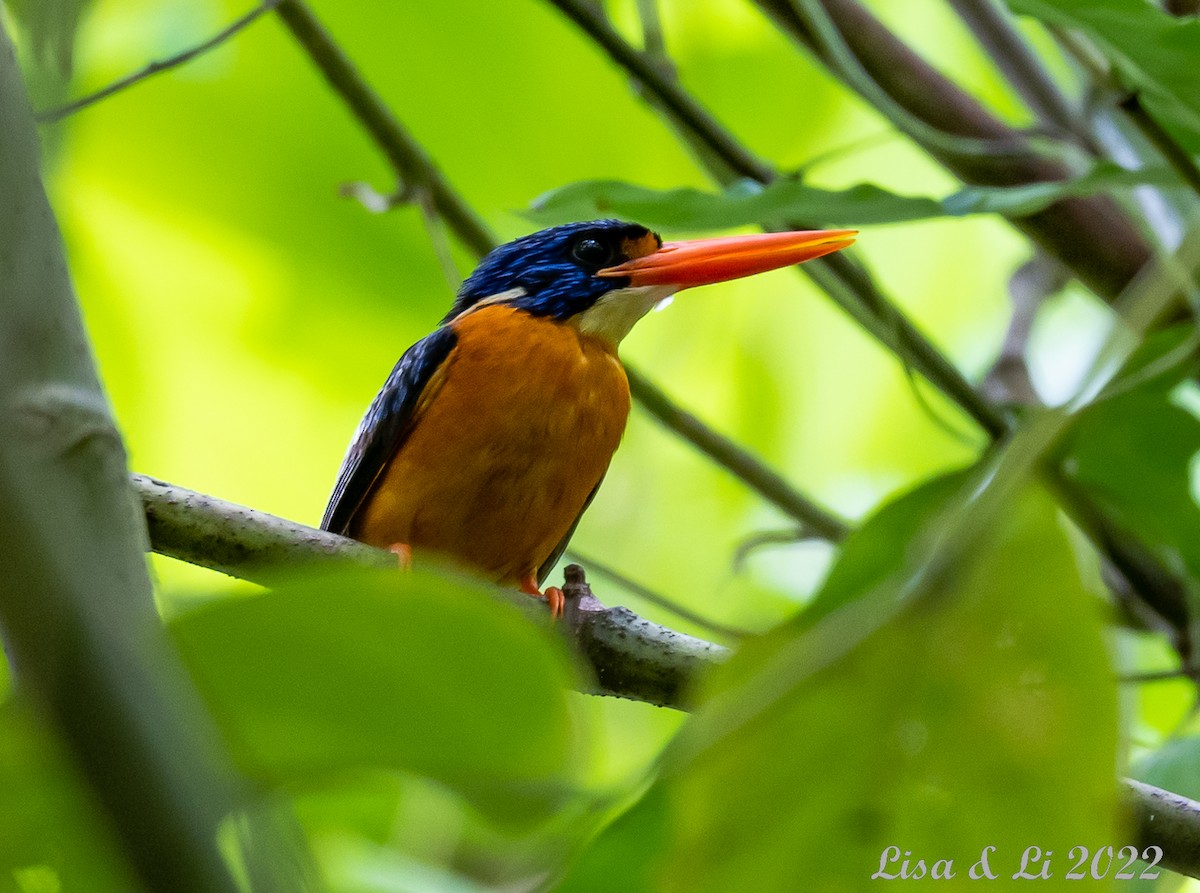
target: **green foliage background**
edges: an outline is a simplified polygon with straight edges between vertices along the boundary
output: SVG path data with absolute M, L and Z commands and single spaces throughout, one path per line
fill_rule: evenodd
M 1113 670 L 1166 667 L 1169 649 L 1155 637 L 1099 632 L 1104 611 L 1096 563 L 1037 488 L 1022 484 L 982 543 L 966 544 L 930 606 L 845 641 L 803 638 L 817 615 L 799 615 L 834 560 L 830 546 L 811 542 L 768 546 L 735 564 L 739 544 L 789 521 L 635 408 L 623 446 L 574 544 L 707 618 L 769 635 L 753 642 L 705 687 L 713 707 L 687 725 L 678 711 L 564 692 L 576 673 L 552 636 L 514 626 L 512 616 L 442 580 L 301 580 L 260 599 L 234 599 L 253 587 L 155 556 L 163 611 L 243 770 L 273 809 L 295 810 L 330 886 L 339 890 L 472 890 L 515 880 L 581 889 L 788 889 L 801 876 L 820 890 L 861 889 L 887 843 L 963 860 L 991 843 L 1011 862 L 1029 842 L 1051 849 L 1126 843 L 1112 823 L 1112 773 L 1184 729 L 1193 689 L 1182 680 L 1122 691 L 1120 747 Z M 217 50 L 46 129 L 48 184 L 101 370 L 137 471 L 315 525 L 353 427 L 397 356 L 438 321 L 454 292 L 437 257 L 448 245 L 460 275 L 472 261 L 411 205 L 377 216 L 338 192 L 347 181 L 392 190 L 389 170 L 277 21 L 269 15 Z M 928 480 L 855 536 L 818 603 L 837 605 L 891 581 L 925 546 L 911 531 L 945 526 L 946 475 L 972 463 L 985 443 L 967 419 L 855 326 L 802 276 L 783 271 L 691 293 L 639 324 L 622 351 L 685 407 L 754 451 L 804 491 L 855 519 Z M 545 2 L 324 3 L 316 10 L 382 97 L 503 239 L 534 229 L 527 210 L 540 195 L 582 180 L 618 180 L 658 189 L 713 188 L 676 138 L 599 52 Z M 826 190 L 867 183 L 940 201 L 959 185 L 785 41 L 751 5 L 725 0 L 662 3 L 667 44 L 685 85 L 756 152 Z M 863 226 L 857 251 L 904 310 L 975 381 L 989 368 L 1007 324 L 1007 280 L 1031 250 L 999 217 L 980 215 Z M 49 837 L 0 821 L 1 890 L 117 889 L 127 882 L 61 759 L 17 702 L 0 723 L 6 798 Z M 1174 518 L 1195 514 L 1189 466 L 1196 448 L 1190 389 L 1143 393 L 1086 420 L 1097 428 L 1076 458 L 1101 489 L 1191 565 L 1190 543 L 1170 543 Z M 96 0 L 80 29 L 69 89 L 30 51 L 25 62 L 39 104 L 87 92 L 213 33 L 245 9 L 241 4 Z M 943 2 L 874 3 L 889 25 L 1011 123 L 1030 123 L 1017 100 Z M 1039 316 L 1030 354 L 1035 379 L 1051 403 L 1071 394 L 1103 333 L 1108 311 L 1073 284 Z M 1122 478 L 1119 429 L 1134 456 L 1171 442 L 1161 486 L 1178 502 L 1167 519 L 1138 501 L 1142 479 Z M 706 633 L 592 575 L 598 596 L 678 629 Z M 634 3 L 610 4 L 617 25 L 636 34 Z M 1163 425 L 1146 443 L 1138 412 Z M 1018 646 L 1006 652 L 990 635 L 1008 629 Z M 795 664 L 796 641 L 816 666 Z

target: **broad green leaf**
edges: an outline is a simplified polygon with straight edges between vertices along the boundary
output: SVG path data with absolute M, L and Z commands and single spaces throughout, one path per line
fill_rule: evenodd
M 1149 110 L 1164 123 L 1173 124 L 1195 149 L 1200 135 L 1200 42 L 1200 22 L 1193 17 L 1174 17 L 1147 0 L 1008 0 L 1013 11 L 1034 16 L 1048 23 L 1082 30 L 1097 44 L 1121 74 L 1129 87 L 1142 91 L 1143 101 Z
M 773 221 L 806 220 L 826 226 L 854 226 L 902 222 L 948 216 L 993 213 L 1021 216 L 1037 212 L 1063 198 L 1089 195 L 1109 189 L 1149 183 L 1167 187 L 1178 185 L 1177 180 L 1166 170 L 1128 171 L 1110 163 L 1100 163 L 1081 177 L 1061 182 L 1032 184 L 1014 188 L 968 187 L 940 201 L 932 198 L 899 195 L 868 183 L 841 190 L 829 190 L 810 186 L 795 178 L 782 178 L 764 187 L 745 180 L 718 194 L 691 188 L 659 190 L 611 180 L 582 181 L 550 192 L 535 200 L 528 216 L 537 223 L 550 224 L 606 216 L 629 218 L 655 228 L 687 230 L 726 229 Z
M 121 860 L 111 834 L 73 766 L 61 752 L 59 744 L 38 724 L 23 703 L 11 702 L 0 708 L 0 890 L 58 890 L 62 893 L 114 893 L 136 889 L 136 885 Z
M 987 846 L 995 846 L 989 866 L 1007 881 L 1020 869 L 1022 853 L 1031 844 L 1053 852 L 1054 875 L 1061 879 L 1070 846 L 1115 841 L 1116 716 L 1109 666 L 1100 633 L 1099 606 L 1082 587 L 1072 550 L 1050 501 L 1037 492 L 1024 494 L 986 541 L 927 594 L 840 659 L 797 679 L 780 678 L 774 658 L 781 648 L 801 648 L 837 614 L 791 640 L 748 645 L 712 680 L 716 706 L 770 699 L 773 707 L 732 728 L 705 706 L 682 735 L 683 765 L 671 765 L 659 783 L 666 791 L 677 830 L 661 876 L 667 890 L 699 891 L 808 889 L 826 891 L 867 889 L 889 845 L 925 860 L 927 873 L 935 860 L 949 859 L 960 887 Z
M 1191 494 L 1191 465 L 1200 448 L 1200 422 L 1192 414 L 1171 402 L 1169 393 L 1152 380 L 1148 387 L 1100 401 L 1081 414 L 1063 448 L 1063 469 L 1070 478 L 1084 487 L 1104 513 L 1157 551 L 1168 567 L 1200 576 L 1200 508 Z
M 338 574 L 316 574 L 263 595 L 210 605 L 177 619 L 171 627 L 183 656 L 245 773 L 273 784 L 320 778 L 337 771 L 371 766 L 409 770 L 451 786 L 499 821 L 543 819 L 573 783 L 575 719 L 567 701 L 573 674 L 561 644 L 512 607 L 499 603 L 493 593 L 462 580 L 420 573 L 344 571 Z

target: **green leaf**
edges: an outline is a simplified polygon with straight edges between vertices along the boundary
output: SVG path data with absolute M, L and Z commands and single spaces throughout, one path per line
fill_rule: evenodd
M 857 226 L 902 222 L 948 216 L 991 213 L 1019 216 L 1035 213 L 1063 198 L 1090 195 L 1106 190 L 1150 183 L 1166 187 L 1178 186 L 1177 180 L 1165 169 L 1129 171 L 1110 163 L 1100 163 L 1087 173 L 1070 181 L 1032 184 L 1020 187 L 968 187 L 940 201 L 931 198 L 899 195 L 871 184 L 862 184 L 843 190 L 828 190 L 806 185 L 798 179 L 784 177 L 764 187 L 745 180 L 718 194 L 691 188 L 659 190 L 611 180 L 597 180 L 574 183 L 552 191 L 536 199 L 526 216 L 541 225 L 609 216 L 636 220 L 650 227 L 671 230 L 710 230 L 734 228 L 772 221 L 805 220 L 827 226 Z
M 264 595 L 210 605 L 177 619 L 171 627 L 182 654 L 244 771 L 271 784 L 281 784 L 363 766 L 409 770 L 449 785 L 498 821 L 534 821 L 549 815 L 576 779 L 575 719 L 567 701 L 573 673 L 560 642 L 490 591 L 462 580 L 421 573 L 353 571 L 313 575 Z
M 810 626 L 847 603 L 864 595 L 881 583 L 905 561 L 915 535 L 925 524 L 933 520 L 968 481 L 968 472 L 957 472 L 934 478 L 887 503 L 855 530 L 842 546 L 839 555 L 824 584 L 797 619 L 797 625 Z
M 1200 24 L 1194 17 L 1174 17 L 1147 0 L 1008 0 L 1014 12 L 1032 15 L 1048 23 L 1083 31 L 1096 43 L 1121 74 L 1128 86 L 1142 92 L 1143 102 L 1155 117 L 1178 128 L 1195 149 L 1200 127 Z
M 1149 168 L 1138 170 L 1129 170 L 1109 162 L 1100 162 L 1083 175 L 1067 181 L 1034 183 L 1016 187 L 967 187 L 948 197 L 942 203 L 945 213 L 954 216 L 963 216 L 971 214 L 996 213 L 1011 216 L 1024 216 L 1036 213 L 1065 198 L 1084 197 L 1109 190 L 1127 188 L 1142 185 L 1152 185 L 1164 188 L 1180 187 L 1177 178 L 1166 168 Z
M 1200 736 L 1191 736 L 1171 741 L 1139 760 L 1132 768 L 1131 775 L 1138 780 L 1193 799 L 1200 799 Z
M 1200 422 L 1192 414 L 1171 402 L 1170 394 L 1153 380 L 1150 386 L 1098 402 L 1080 414 L 1063 449 L 1063 471 L 1086 490 L 1092 499 L 1108 516 L 1157 551 L 1167 566 L 1200 577 L 1200 509 L 1191 493 L 1191 465 L 1200 448 Z
M 1006 880 L 1019 870 L 1023 850 L 1032 844 L 1056 853 L 1056 876 L 1062 877 L 1061 858 L 1077 843 L 1113 840 L 1115 829 L 1116 710 L 1097 604 L 1082 587 L 1071 546 L 1060 528 L 1053 503 L 1037 491 L 1022 495 L 971 556 L 938 578 L 934 588 L 838 660 L 817 664 L 815 671 L 780 675 L 792 663 L 777 660 L 783 649 L 804 654 L 844 611 L 789 639 L 750 643 L 713 677 L 714 696 L 685 729 L 680 744 L 662 779 L 678 831 L 662 866 L 663 889 L 697 891 L 794 889 L 799 878 L 806 890 L 866 890 L 888 845 L 925 860 L 927 873 L 935 860 L 948 859 L 961 887 L 986 846 L 995 846 L 989 865 Z M 730 723 L 746 704 L 771 703 L 748 720 Z M 874 607 L 881 609 L 900 596 L 893 591 Z
M 763 188 L 746 180 L 719 194 L 688 188 L 657 190 L 611 180 L 586 181 L 565 186 L 536 199 L 528 216 L 537 223 L 548 224 L 607 216 L 630 218 L 655 228 L 694 230 L 724 229 L 787 219 L 806 219 L 825 225 L 860 225 L 915 220 L 943 215 L 939 203 L 929 198 L 900 196 L 866 183 L 844 190 L 826 190 L 806 185 L 796 179 L 781 179 Z
M 4 0 L 14 19 L 27 35 L 29 43 L 35 55 L 40 62 L 54 66 L 63 77 L 71 75 L 76 36 L 83 13 L 92 0 Z
M 1186 322 L 1150 333 L 1125 363 L 1118 377 L 1105 392 L 1105 396 L 1115 396 L 1126 391 L 1136 389 L 1144 393 L 1167 393 L 1187 378 L 1195 376 L 1200 369 L 1200 341 L 1195 326 Z
M 555 885 L 556 893 L 606 893 L 614 889 L 614 867 L 619 866 L 619 889 L 625 893 L 647 893 L 661 889 L 655 879 L 662 856 L 668 849 L 672 838 L 670 806 L 664 784 L 659 784 L 652 787 L 630 808 L 605 829 L 583 852 L 564 878 Z

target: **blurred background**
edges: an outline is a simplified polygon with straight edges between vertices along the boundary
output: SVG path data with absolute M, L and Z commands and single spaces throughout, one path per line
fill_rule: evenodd
M 267 16 L 221 47 L 44 129 L 49 151 L 48 183 L 99 364 L 137 472 L 312 525 L 318 523 L 348 440 L 364 409 L 404 349 L 436 325 L 455 293 L 444 259 L 465 277 L 473 259 L 411 205 L 376 214 L 342 192 L 352 182 L 388 194 L 396 185 L 387 165 L 273 16 Z M 711 186 L 702 169 L 598 49 L 544 2 L 456 0 L 450 3 L 321 3 L 315 9 L 372 86 L 502 240 L 538 228 L 524 214 L 538 196 L 578 180 L 611 178 L 659 188 Z M 681 405 L 758 455 L 796 487 L 853 520 L 888 497 L 974 459 L 984 440 L 952 404 L 918 381 L 803 277 L 789 270 L 690 292 L 636 326 L 621 352 Z M 819 584 L 831 560 L 831 547 L 817 542 L 771 543 L 736 561 L 742 544 L 795 524 L 635 407 L 623 445 L 573 544 L 705 618 L 749 630 L 766 630 L 793 614 Z M 905 194 L 944 198 L 957 184 L 871 110 L 801 55 L 751 5 L 731 0 L 663 0 L 665 42 L 684 85 L 753 150 L 813 185 L 836 188 L 871 182 Z M 974 381 L 995 360 L 1009 315 L 1008 279 L 1029 256 L 1029 243 L 996 217 L 976 217 L 863 227 L 855 252 L 924 332 Z M 213 34 L 246 9 L 245 3 L 96 0 L 79 34 L 71 96 L 84 94 Z M 1010 124 L 1027 125 L 1029 116 L 942 0 L 867 5 Z M 1038 319 L 1030 355 L 1035 384 L 1051 403 L 1069 395 L 1098 339 L 1107 311 L 1080 286 L 1069 286 Z M 654 757 L 682 715 L 642 704 L 579 696 L 577 708 L 592 726 L 590 771 L 596 783 L 626 778 Z M 248 585 L 155 555 L 164 609 Z M 711 634 L 593 574 L 597 597 L 678 629 Z M 1162 728 L 1175 724 L 1188 699 L 1186 685 L 1154 689 Z M 617 26 L 637 34 L 635 3 L 608 3 Z M 46 105 L 63 97 L 41 84 L 34 97 Z

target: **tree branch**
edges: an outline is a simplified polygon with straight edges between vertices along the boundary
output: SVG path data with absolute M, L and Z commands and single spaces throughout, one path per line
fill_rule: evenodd
M 1152 846 L 1159 846 L 1164 853 L 1161 865 L 1170 870 L 1193 878 L 1200 878 L 1200 803 L 1177 794 L 1131 779 L 1124 779 L 1122 783 L 1122 799 L 1134 831 L 1139 850 Z
M 1173 136 L 1146 110 L 1141 101 L 1138 93 L 1133 92 L 1118 104 L 1121 109 L 1189 187 L 1200 196 L 1200 170 L 1190 152 L 1175 140 Z
M 337 560 L 372 566 L 395 566 L 395 555 L 342 537 L 137 474 L 132 480 L 145 508 L 151 547 L 156 552 L 263 585 L 275 580 L 279 566 Z M 565 593 L 568 597 L 567 623 L 579 649 L 595 670 L 599 693 L 645 701 L 661 706 L 682 707 L 686 702 L 688 685 L 703 668 L 725 658 L 725 648 L 649 622 L 625 608 L 606 608 L 592 596 L 581 571 L 568 569 Z M 497 589 L 498 595 L 544 623 L 547 616 L 543 606 L 526 596 Z
M 135 474 L 132 481 L 144 504 L 154 551 L 251 581 L 268 582 L 279 564 L 343 560 L 375 566 L 394 566 L 394 555 L 345 538 Z M 567 567 L 564 591 L 568 600 L 565 626 L 597 675 L 596 693 L 624 697 L 660 705 L 687 709 L 689 687 L 699 673 L 727 657 L 727 651 L 719 646 L 651 623 L 623 607 L 605 608 L 593 596 L 579 567 Z M 1141 848 L 1156 844 L 1164 849 L 1164 867 L 1194 877 L 1200 877 L 1200 805 L 1176 794 L 1126 779 L 1121 790 Z M 499 590 L 498 595 L 545 623 L 545 609 L 529 598 Z

